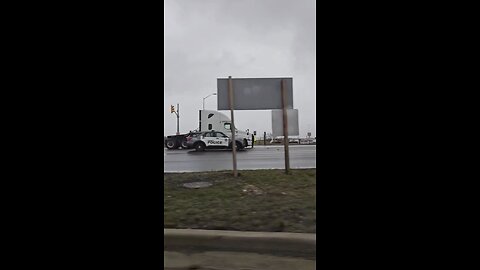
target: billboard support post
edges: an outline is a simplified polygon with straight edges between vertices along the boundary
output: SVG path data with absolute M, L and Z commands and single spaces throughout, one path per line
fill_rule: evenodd
M 234 102 L 233 87 L 232 78 L 233 77 L 229 76 L 228 81 L 228 87 L 229 105 L 231 113 L 231 125 L 230 125 L 232 136 L 232 144 L 233 166 L 233 172 L 234 178 L 238 176 L 237 168 L 236 155 L 236 143 L 235 134 L 234 113 Z
M 286 89 L 285 84 L 285 80 L 281 79 L 281 94 L 282 100 L 283 120 L 283 125 L 284 143 L 285 163 L 285 174 L 289 174 L 290 167 L 289 160 L 289 151 L 288 144 L 289 146 L 288 131 L 288 122 L 286 104 L 286 92 L 285 94 Z

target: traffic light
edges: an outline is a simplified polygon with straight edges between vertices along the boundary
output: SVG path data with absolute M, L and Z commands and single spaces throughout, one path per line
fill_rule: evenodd
M 174 105 L 171 105 L 171 113 L 174 113 L 175 111 L 175 109 Z

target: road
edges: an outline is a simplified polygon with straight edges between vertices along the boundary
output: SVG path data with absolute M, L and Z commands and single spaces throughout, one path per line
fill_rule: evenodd
M 164 172 L 195 172 L 208 171 L 233 170 L 232 155 L 231 150 L 213 150 L 202 152 L 197 152 L 194 150 L 169 150 L 164 148 Z M 237 170 L 262 169 L 285 169 L 284 148 L 282 144 L 277 146 L 256 146 L 252 149 L 237 151 Z M 316 145 L 289 145 L 290 163 L 290 168 L 316 168 Z

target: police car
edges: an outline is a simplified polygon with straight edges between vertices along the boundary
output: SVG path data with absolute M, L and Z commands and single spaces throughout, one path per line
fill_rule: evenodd
M 231 148 L 231 139 L 226 135 L 222 132 L 211 130 L 212 131 L 198 133 L 193 136 L 187 137 L 187 146 L 192 147 L 197 151 L 203 151 L 208 148 L 209 149 L 214 149 Z M 242 149 L 247 146 L 240 141 L 236 139 L 236 149 Z

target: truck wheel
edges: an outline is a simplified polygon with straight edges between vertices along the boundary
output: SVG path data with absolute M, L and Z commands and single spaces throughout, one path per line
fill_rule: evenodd
M 199 143 L 195 144 L 195 150 L 198 151 L 204 151 L 205 149 L 205 145 L 202 143 Z
M 236 144 L 236 150 L 240 150 L 243 149 L 242 143 L 237 141 Z
M 175 149 L 177 148 L 177 144 L 175 140 L 168 140 L 166 145 L 168 149 Z
M 187 149 L 188 148 L 186 139 L 184 139 L 181 144 L 181 146 L 183 149 Z

